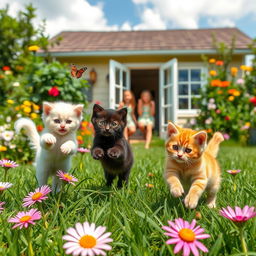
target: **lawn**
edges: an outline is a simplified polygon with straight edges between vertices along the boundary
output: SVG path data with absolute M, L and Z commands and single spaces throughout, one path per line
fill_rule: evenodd
M 100 164 L 91 158 L 89 154 L 77 154 L 74 160 L 74 167 L 71 172 L 80 180 L 76 186 L 69 185 L 64 187 L 64 192 L 55 196 L 50 194 L 49 199 L 37 205 L 43 211 L 45 220 L 41 219 L 32 228 L 32 244 L 35 255 L 49 256 L 64 255 L 62 236 L 66 233 L 66 229 L 75 225 L 75 223 L 87 221 L 106 226 L 108 231 L 112 232 L 113 248 L 107 255 L 127 256 L 173 255 L 173 246 L 164 243 L 168 239 L 160 227 L 167 224 L 167 220 L 173 220 L 180 217 L 190 221 L 195 217 L 196 211 L 202 215 L 197 221 L 211 237 L 202 241 L 209 249 L 209 255 L 243 255 L 237 230 L 233 224 L 219 215 L 219 208 L 238 205 L 242 207 L 245 205 L 256 206 L 256 172 L 255 168 L 256 156 L 256 148 L 231 145 L 223 145 L 218 158 L 222 168 L 222 185 L 218 195 L 217 204 L 217 209 L 208 209 L 204 204 L 205 197 L 201 198 L 197 211 L 185 209 L 181 199 L 172 198 L 163 179 L 164 153 L 163 142 L 156 140 L 149 150 L 145 150 L 142 144 L 133 145 L 135 163 L 131 174 L 130 183 L 127 189 L 118 190 L 114 187 L 110 189 L 106 188 Z M 18 211 L 22 210 L 22 200 L 30 191 L 34 191 L 36 187 L 35 171 L 33 166 L 25 165 L 8 171 L 8 181 L 14 184 L 10 189 L 0 194 L 0 201 L 6 201 L 5 209 L 0 215 L 1 224 L 0 235 L 0 255 L 12 256 L 21 255 L 27 255 L 26 230 L 11 229 L 12 225 L 6 221 L 10 216 L 14 216 Z M 251 255 L 256 255 L 256 217 L 247 223 L 245 230 L 245 238 Z M 236 190 L 235 189 L 233 176 L 224 171 L 228 169 L 239 169 L 243 170 L 235 178 Z M 154 184 L 152 188 L 147 187 L 146 184 Z M 154 174 L 149 176 L 149 172 Z

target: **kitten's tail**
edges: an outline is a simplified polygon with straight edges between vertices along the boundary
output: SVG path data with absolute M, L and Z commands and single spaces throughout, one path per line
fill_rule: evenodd
M 213 136 L 209 142 L 206 148 L 205 152 L 206 152 L 216 158 L 219 150 L 219 145 L 223 140 L 224 142 L 224 138 L 223 135 L 219 132 L 217 132 L 213 134 Z
M 16 121 L 14 126 L 17 133 L 19 133 L 22 128 L 24 128 L 26 134 L 30 140 L 32 147 L 33 148 L 37 150 L 40 146 L 40 137 L 38 133 L 35 125 L 33 121 L 28 118 L 21 118 Z

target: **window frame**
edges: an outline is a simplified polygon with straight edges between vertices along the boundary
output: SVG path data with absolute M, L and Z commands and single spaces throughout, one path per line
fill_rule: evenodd
M 179 70 L 185 69 L 189 70 L 194 69 L 200 69 L 201 71 L 201 81 L 195 82 L 196 83 L 200 83 L 201 85 L 201 89 L 206 85 L 207 81 L 207 68 L 204 64 L 199 62 L 195 63 L 196 62 L 190 63 L 183 63 L 179 62 L 178 64 L 178 68 L 177 72 L 179 72 Z M 178 102 L 177 110 L 179 116 L 194 116 L 198 114 L 200 110 L 201 109 L 191 109 L 191 107 L 190 105 L 190 109 L 179 109 L 179 99 L 182 98 L 186 98 L 190 99 L 192 98 L 191 91 L 191 78 L 189 74 L 189 78 L 188 82 L 183 82 L 186 83 L 189 85 L 188 91 L 188 95 L 183 97 L 181 96 L 183 95 L 179 95 L 179 85 L 183 83 L 178 80 L 178 91 L 177 89 L 178 96 L 177 94 Z M 200 97 L 199 95 L 198 98 Z

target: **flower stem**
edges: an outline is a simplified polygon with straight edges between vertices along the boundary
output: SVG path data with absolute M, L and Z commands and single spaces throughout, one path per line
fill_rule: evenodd
M 248 256 L 248 251 L 246 243 L 244 236 L 244 230 L 242 227 L 240 230 L 240 236 L 242 248 L 242 250 L 245 256 Z
M 48 228 L 48 223 L 47 223 L 45 214 L 43 210 L 42 204 L 39 204 L 39 208 L 41 213 L 44 225 L 45 228 Z
M 4 182 L 8 181 L 7 180 L 7 173 L 8 169 L 6 167 L 4 170 Z
M 27 236 L 28 250 L 28 256 L 34 256 L 34 253 L 32 245 L 31 236 L 32 238 L 31 232 L 32 234 L 32 229 L 30 228 L 28 228 L 27 232 Z

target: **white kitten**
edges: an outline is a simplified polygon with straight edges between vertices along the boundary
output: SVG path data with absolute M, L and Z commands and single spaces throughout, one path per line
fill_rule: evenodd
M 59 191 L 61 183 L 58 177 L 56 177 L 56 173 L 59 169 L 65 172 L 69 170 L 71 166 L 71 155 L 77 151 L 77 147 L 76 132 L 80 125 L 82 118 L 83 104 L 73 105 L 69 103 L 59 102 L 54 103 L 44 102 L 43 105 L 43 113 L 42 117 L 45 127 L 40 137 L 33 121 L 27 118 L 20 118 L 15 124 L 15 129 L 17 133 L 24 127 L 26 134 L 29 138 L 33 147 L 36 149 L 36 176 L 40 187 L 41 186 L 47 184 L 48 177 L 53 175 L 53 191 Z

